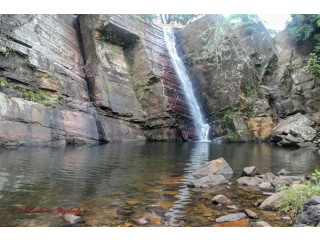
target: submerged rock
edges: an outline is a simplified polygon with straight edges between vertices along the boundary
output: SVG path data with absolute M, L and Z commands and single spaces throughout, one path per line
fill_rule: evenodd
M 263 201 L 259 207 L 259 209 L 264 210 L 269 210 L 273 211 L 278 209 L 277 204 L 278 206 L 278 202 L 279 204 L 285 191 L 281 191 L 281 192 L 276 193 L 270 196 L 266 199 Z
M 222 175 L 227 178 L 229 178 L 232 176 L 233 172 L 232 168 L 229 165 L 223 158 L 219 158 L 215 160 L 213 160 L 201 166 L 197 171 L 193 173 L 193 176 L 200 178 L 207 176 L 211 174 L 216 175 Z
M 212 226 L 215 227 L 248 227 L 249 225 L 249 219 L 247 218 L 242 219 L 233 221 L 225 222 L 216 223 Z
M 264 221 L 259 221 L 257 222 L 252 222 L 251 225 L 253 227 L 272 227 L 270 224 Z
M 222 175 L 217 175 L 211 174 L 207 176 L 199 179 L 192 180 L 191 182 L 187 183 L 187 186 L 192 187 L 196 187 L 196 188 L 200 187 L 204 188 L 208 187 L 212 187 L 223 184 L 227 184 L 228 182 L 228 180 Z
M 158 205 L 150 205 L 148 206 L 144 209 L 148 212 L 153 212 L 160 216 L 163 216 L 165 214 L 165 210 L 162 206 Z
M 216 196 L 212 198 L 212 203 L 215 204 L 219 204 L 219 203 L 223 205 L 231 205 L 232 203 L 232 201 L 230 199 L 223 195 L 216 195 Z
M 257 174 L 257 170 L 255 166 L 250 166 L 252 167 L 245 167 L 242 172 L 242 175 L 240 176 L 247 176 L 252 177 L 256 175 Z

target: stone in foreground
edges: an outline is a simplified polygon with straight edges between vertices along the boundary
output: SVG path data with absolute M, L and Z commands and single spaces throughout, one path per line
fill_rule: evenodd
M 278 175 L 289 175 L 292 173 L 290 172 L 289 171 L 285 169 L 281 169 L 278 173 Z
M 249 219 L 247 218 L 243 218 L 245 219 L 242 219 L 234 221 L 226 222 L 216 223 L 212 226 L 215 227 L 248 227 L 249 225 Z
M 272 227 L 270 224 L 264 221 L 260 221 L 258 222 L 252 222 L 251 225 L 253 227 Z
M 253 219 L 257 219 L 258 218 L 257 214 L 252 211 L 249 209 L 245 209 L 245 212 L 249 218 Z
M 228 180 L 222 175 L 217 175 L 211 174 L 207 176 L 199 179 L 192 180 L 191 182 L 187 183 L 187 186 L 192 187 L 196 187 L 196 188 L 200 187 L 204 188 L 208 187 L 212 187 L 223 184 L 227 184 L 228 182 Z
M 76 224 L 82 221 L 81 217 L 73 214 L 65 214 L 63 217 L 65 221 L 71 224 Z
M 252 167 L 245 167 L 242 172 L 242 175 L 240 176 L 247 176 L 252 177 L 256 175 L 257 174 L 257 170 L 255 166 L 250 166 Z
M 210 161 L 202 166 L 197 171 L 193 173 L 193 176 L 200 178 L 207 176 L 210 174 L 218 175 L 222 175 L 227 178 L 229 178 L 232 176 L 233 172 L 233 171 L 227 162 L 222 158 L 218 158 L 218 159 Z
M 227 222 L 240 220 L 248 217 L 247 216 L 245 213 L 233 213 L 235 214 L 231 214 L 223 216 L 222 216 L 216 219 L 217 224 L 218 223 Z
M 320 223 L 320 196 L 315 196 L 311 198 L 304 203 L 301 213 L 297 218 L 297 224 L 300 225 L 304 224 L 309 225 L 315 226 Z
M 286 191 L 282 191 L 277 193 L 276 193 L 268 197 L 268 198 L 263 201 L 259 207 L 259 209 L 264 210 L 269 210 L 274 211 L 278 209 L 277 207 L 278 203 L 282 200 L 282 197 L 285 192 Z
M 238 179 L 237 180 L 237 181 L 239 185 L 248 186 L 257 186 L 263 182 L 264 181 L 260 178 L 255 176 L 256 177 L 242 177 Z
M 231 205 L 232 203 L 232 201 L 225 196 L 223 195 L 217 195 L 213 197 L 212 202 L 214 204 L 219 204 L 219 203 L 223 205 Z

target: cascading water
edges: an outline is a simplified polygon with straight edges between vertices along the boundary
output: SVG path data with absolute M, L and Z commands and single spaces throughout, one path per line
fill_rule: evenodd
M 186 67 L 183 62 L 178 55 L 176 47 L 176 43 L 174 34 L 172 28 L 164 28 L 164 36 L 165 40 L 169 53 L 169 54 L 174 66 L 174 68 L 181 82 L 184 91 L 186 96 L 187 103 L 192 115 L 196 133 L 199 141 L 208 141 L 209 129 L 209 125 L 205 123 L 198 103 L 195 97 L 192 86 L 191 81 L 187 73 Z

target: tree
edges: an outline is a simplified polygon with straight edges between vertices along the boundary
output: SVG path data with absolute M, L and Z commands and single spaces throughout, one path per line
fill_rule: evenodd
M 314 48 L 312 53 L 310 53 L 309 58 L 305 67 L 300 71 L 309 73 L 316 77 L 320 77 L 320 14 L 291 14 L 292 20 L 288 22 L 286 28 L 291 38 L 299 44 L 301 44 L 307 41 L 311 42 Z
M 286 29 L 290 35 L 290 37 L 298 43 L 301 43 L 307 40 L 318 41 L 318 40 L 320 36 L 320 26 L 319 28 L 320 22 L 320 15 L 318 14 L 293 14 L 291 15 L 292 19 L 291 21 L 287 23 Z
M 155 22 L 153 21 L 157 19 L 157 15 L 155 14 L 138 14 L 136 15 L 143 19 L 149 22 Z

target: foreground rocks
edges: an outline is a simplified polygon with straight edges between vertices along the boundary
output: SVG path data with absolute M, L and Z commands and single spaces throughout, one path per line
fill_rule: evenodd
M 200 179 L 191 180 L 188 184 L 187 182 L 187 186 L 192 187 L 199 187 L 204 188 L 217 186 L 223 184 L 227 184 L 228 182 L 227 178 L 231 177 L 233 173 L 233 171 L 229 165 L 223 158 L 218 158 L 220 159 L 213 160 L 201 166 L 197 171 L 193 173 L 193 177 L 194 176 Z
M 223 158 L 218 158 L 220 159 L 213 160 L 207 163 L 200 167 L 200 169 L 193 173 L 193 176 L 199 178 L 207 176 L 210 174 L 217 175 L 222 175 L 227 178 L 229 178 L 232 176 L 233 172 L 233 171 L 229 165 Z
M 187 186 L 192 187 L 201 188 L 205 188 L 217 186 L 223 184 L 227 184 L 228 182 L 228 180 L 222 175 L 217 175 L 211 174 L 207 176 L 199 179 L 192 180 L 191 182 L 187 183 Z
M 297 218 L 297 225 L 302 225 L 304 224 L 312 226 L 317 226 L 320 222 L 320 196 L 314 196 L 306 201 L 303 206 L 301 210 L 301 212 Z
M 281 192 L 276 193 L 270 196 L 262 202 L 260 206 L 259 205 L 259 209 L 264 210 L 276 210 L 278 209 L 277 206 L 280 202 L 282 198 L 283 194 L 284 196 L 285 191 L 281 191 Z

